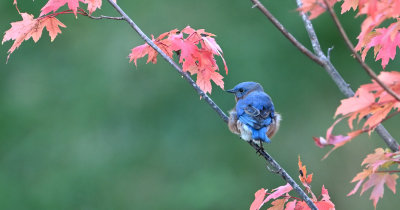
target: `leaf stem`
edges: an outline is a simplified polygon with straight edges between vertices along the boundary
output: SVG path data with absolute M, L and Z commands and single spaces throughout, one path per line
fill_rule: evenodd
M 189 75 L 182 71 L 182 69 L 170 58 L 157 46 L 152 42 L 149 38 L 117 4 L 112 0 L 107 0 L 117 11 L 122 17 L 139 35 L 142 39 L 159 53 L 169 64 L 173 66 L 176 71 L 192 86 L 201 97 L 203 99 L 209 104 L 214 111 L 216 111 L 220 118 L 226 123 L 227 123 L 229 119 L 225 114 L 212 99 L 203 92 L 199 87 L 192 79 Z M 309 205 L 311 209 L 315 210 L 317 209 L 313 202 L 299 186 L 290 176 L 270 155 L 257 145 L 252 142 L 248 143 L 257 151 L 272 165 L 285 181 L 289 183 L 305 202 Z
M 375 171 L 375 173 L 400 173 L 400 170 L 377 170 L 379 171 Z

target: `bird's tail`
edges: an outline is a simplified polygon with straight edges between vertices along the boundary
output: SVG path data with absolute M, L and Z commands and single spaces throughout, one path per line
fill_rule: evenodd
M 270 143 L 270 140 L 266 134 L 266 133 L 268 130 L 267 126 L 262 128 L 258 130 L 254 129 L 252 129 L 252 139 L 255 140 L 260 140 L 267 143 Z

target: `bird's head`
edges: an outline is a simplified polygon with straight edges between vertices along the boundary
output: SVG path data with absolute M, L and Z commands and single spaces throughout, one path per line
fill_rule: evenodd
M 227 92 L 236 94 L 235 95 L 236 101 L 241 99 L 245 96 L 251 92 L 256 91 L 264 91 L 262 86 L 258 83 L 254 82 L 242 82 L 235 86 L 233 89 L 227 90 Z

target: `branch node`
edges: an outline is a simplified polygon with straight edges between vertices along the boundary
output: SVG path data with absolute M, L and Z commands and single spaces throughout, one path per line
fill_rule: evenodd
M 334 47 L 333 45 L 332 47 L 328 48 L 327 53 L 327 57 L 329 61 L 330 59 L 331 52 L 334 48 Z
M 252 9 L 257 7 L 258 5 L 257 4 L 253 4 L 251 8 L 252 8 Z

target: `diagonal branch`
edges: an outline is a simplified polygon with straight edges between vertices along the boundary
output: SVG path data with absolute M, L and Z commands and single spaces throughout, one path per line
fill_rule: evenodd
M 323 0 L 327 9 L 333 20 L 344 40 L 346 44 L 350 50 L 362 67 L 370 77 L 378 83 L 381 87 L 398 101 L 400 101 L 400 96 L 399 96 L 390 88 L 380 80 L 372 69 L 364 62 L 360 56 L 356 51 L 339 20 L 332 7 L 328 4 L 326 0 Z
M 112 0 L 107 0 L 121 15 L 124 20 L 128 22 L 131 27 L 139 34 L 142 39 L 159 53 L 168 63 L 172 65 L 175 69 L 196 91 L 212 108 L 219 115 L 222 120 L 226 123 L 228 122 L 228 118 L 222 110 L 213 102 L 211 98 L 204 93 L 196 84 L 189 75 L 182 71 L 182 69 L 170 58 L 144 34 L 144 33 L 120 7 Z M 284 180 L 288 182 L 304 201 L 308 204 L 311 209 L 315 210 L 317 209 L 313 202 L 299 186 L 290 176 L 270 155 L 257 145 L 251 142 L 249 144 L 265 158 L 270 165 L 272 165 L 277 172 Z

